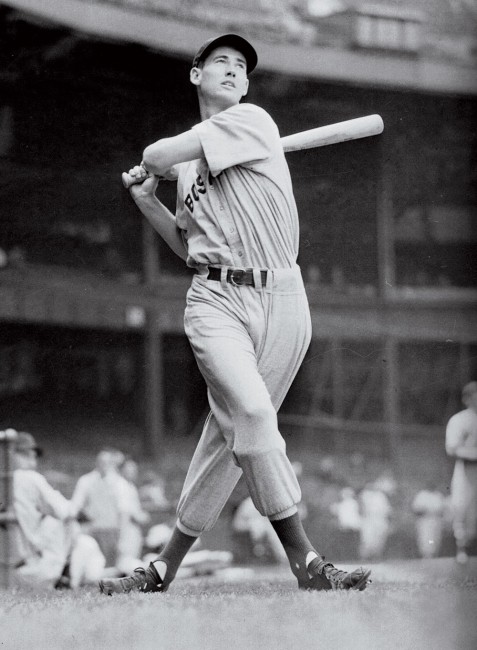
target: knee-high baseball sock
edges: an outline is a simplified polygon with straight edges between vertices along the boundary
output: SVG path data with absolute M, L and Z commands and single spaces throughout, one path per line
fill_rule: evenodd
M 172 582 L 181 563 L 187 553 L 198 537 L 187 535 L 179 530 L 176 525 L 173 531 L 172 536 L 162 551 L 152 564 L 166 587 Z
M 281 542 L 287 555 L 291 569 L 295 576 L 302 577 L 309 563 L 315 558 L 319 556 L 305 533 L 299 514 L 295 513 L 289 517 L 282 519 L 270 521 Z

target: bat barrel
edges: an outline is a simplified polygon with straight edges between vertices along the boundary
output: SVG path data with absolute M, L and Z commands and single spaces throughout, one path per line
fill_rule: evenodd
M 329 145 L 356 139 L 377 135 L 383 132 L 384 124 L 381 115 L 374 114 L 337 123 L 301 132 L 284 137 L 281 139 L 284 150 L 287 152 Z

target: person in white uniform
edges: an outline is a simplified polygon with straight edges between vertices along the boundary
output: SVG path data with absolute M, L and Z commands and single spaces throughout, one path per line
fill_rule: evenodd
M 101 582 L 100 587 L 105 594 L 135 590 L 166 591 L 186 553 L 201 532 L 211 530 L 242 473 L 256 509 L 272 522 L 301 589 L 365 589 L 370 571 L 360 568 L 350 573 L 339 570 L 321 556 L 307 538 L 298 513 L 301 491 L 277 424 L 277 412 L 303 360 L 311 338 L 311 320 L 298 260 L 299 224 L 290 175 L 277 126 L 266 111 L 250 103 L 239 103 L 248 92 L 249 75 L 257 64 L 257 54 L 249 42 L 236 34 L 226 34 L 203 43 L 193 61 L 189 80 L 196 87 L 202 121 L 188 131 L 174 137 L 162 139 L 145 148 L 142 163 L 128 172 L 137 182 L 130 191 L 139 209 L 173 250 L 196 270 L 186 299 L 185 330 L 201 372 L 207 384 L 210 412 L 189 469 L 178 507 L 178 521 L 171 539 L 160 555 L 147 569 L 138 568 L 131 577 Z M 177 208 L 174 216 L 155 195 L 159 178 L 177 179 Z
M 75 510 L 73 504 L 49 484 L 45 477 L 37 471 L 37 457 L 42 453 L 31 434 L 26 432 L 18 432 L 14 447 L 13 506 L 17 522 L 15 529 L 15 563 L 17 567 L 15 574 L 15 582 L 22 585 L 54 587 L 63 578 L 65 568 L 68 567 L 68 586 L 75 588 L 87 583 L 96 582 L 103 574 L 105 563 L 104 557 L 94 539 L 81 533 L 79 526 L 75 519 Z
M 97 455 L 94 469 L 78 478 L 71 500 L 75 514 L 82 519 L 82 531 L 96 539 L 105 557 L 108 567 L 116 566 L 120 557 L 118 543 L 123 537 L 123 531 L 128 526 L 129 516 L 130 486 L 118 469 L 124 458 L 123 454 L 114 448 L 102 448 Z
M 477 536 L 477 381 L 471 381 L 462 388 L 462 401 L 466 408 L 452 416 L 447 424 L 445 444 L 447 454 L 456 460 L 451 483 L 451 504 L 453 515 L 453 529 L 456 546 L 456 561 L 464 564 L 468 559 L 468 548 Z

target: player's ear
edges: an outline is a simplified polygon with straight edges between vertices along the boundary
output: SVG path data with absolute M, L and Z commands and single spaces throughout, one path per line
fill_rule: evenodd
M 245 97 L 247 95 L 249 87 L 249 81 L 247 77 L 245 84 L 245 91 L 242 96 L 243 97 Z
M 190 80 L 192 84 L 197 86 L 200 84 L 201 76 L 201 69 L 198 67 L 193 67 L 190 72 Z

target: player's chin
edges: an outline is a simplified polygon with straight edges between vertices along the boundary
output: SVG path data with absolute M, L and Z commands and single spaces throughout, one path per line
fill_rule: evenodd
M 236 88 L 229 86 L 223 85 L 225 86 L 220 86 L 217 92 L 217 97 L 220 97 L 223 102 L 231 106 L 236 104 L 240 101 L 242 97 L 242 93 Z

